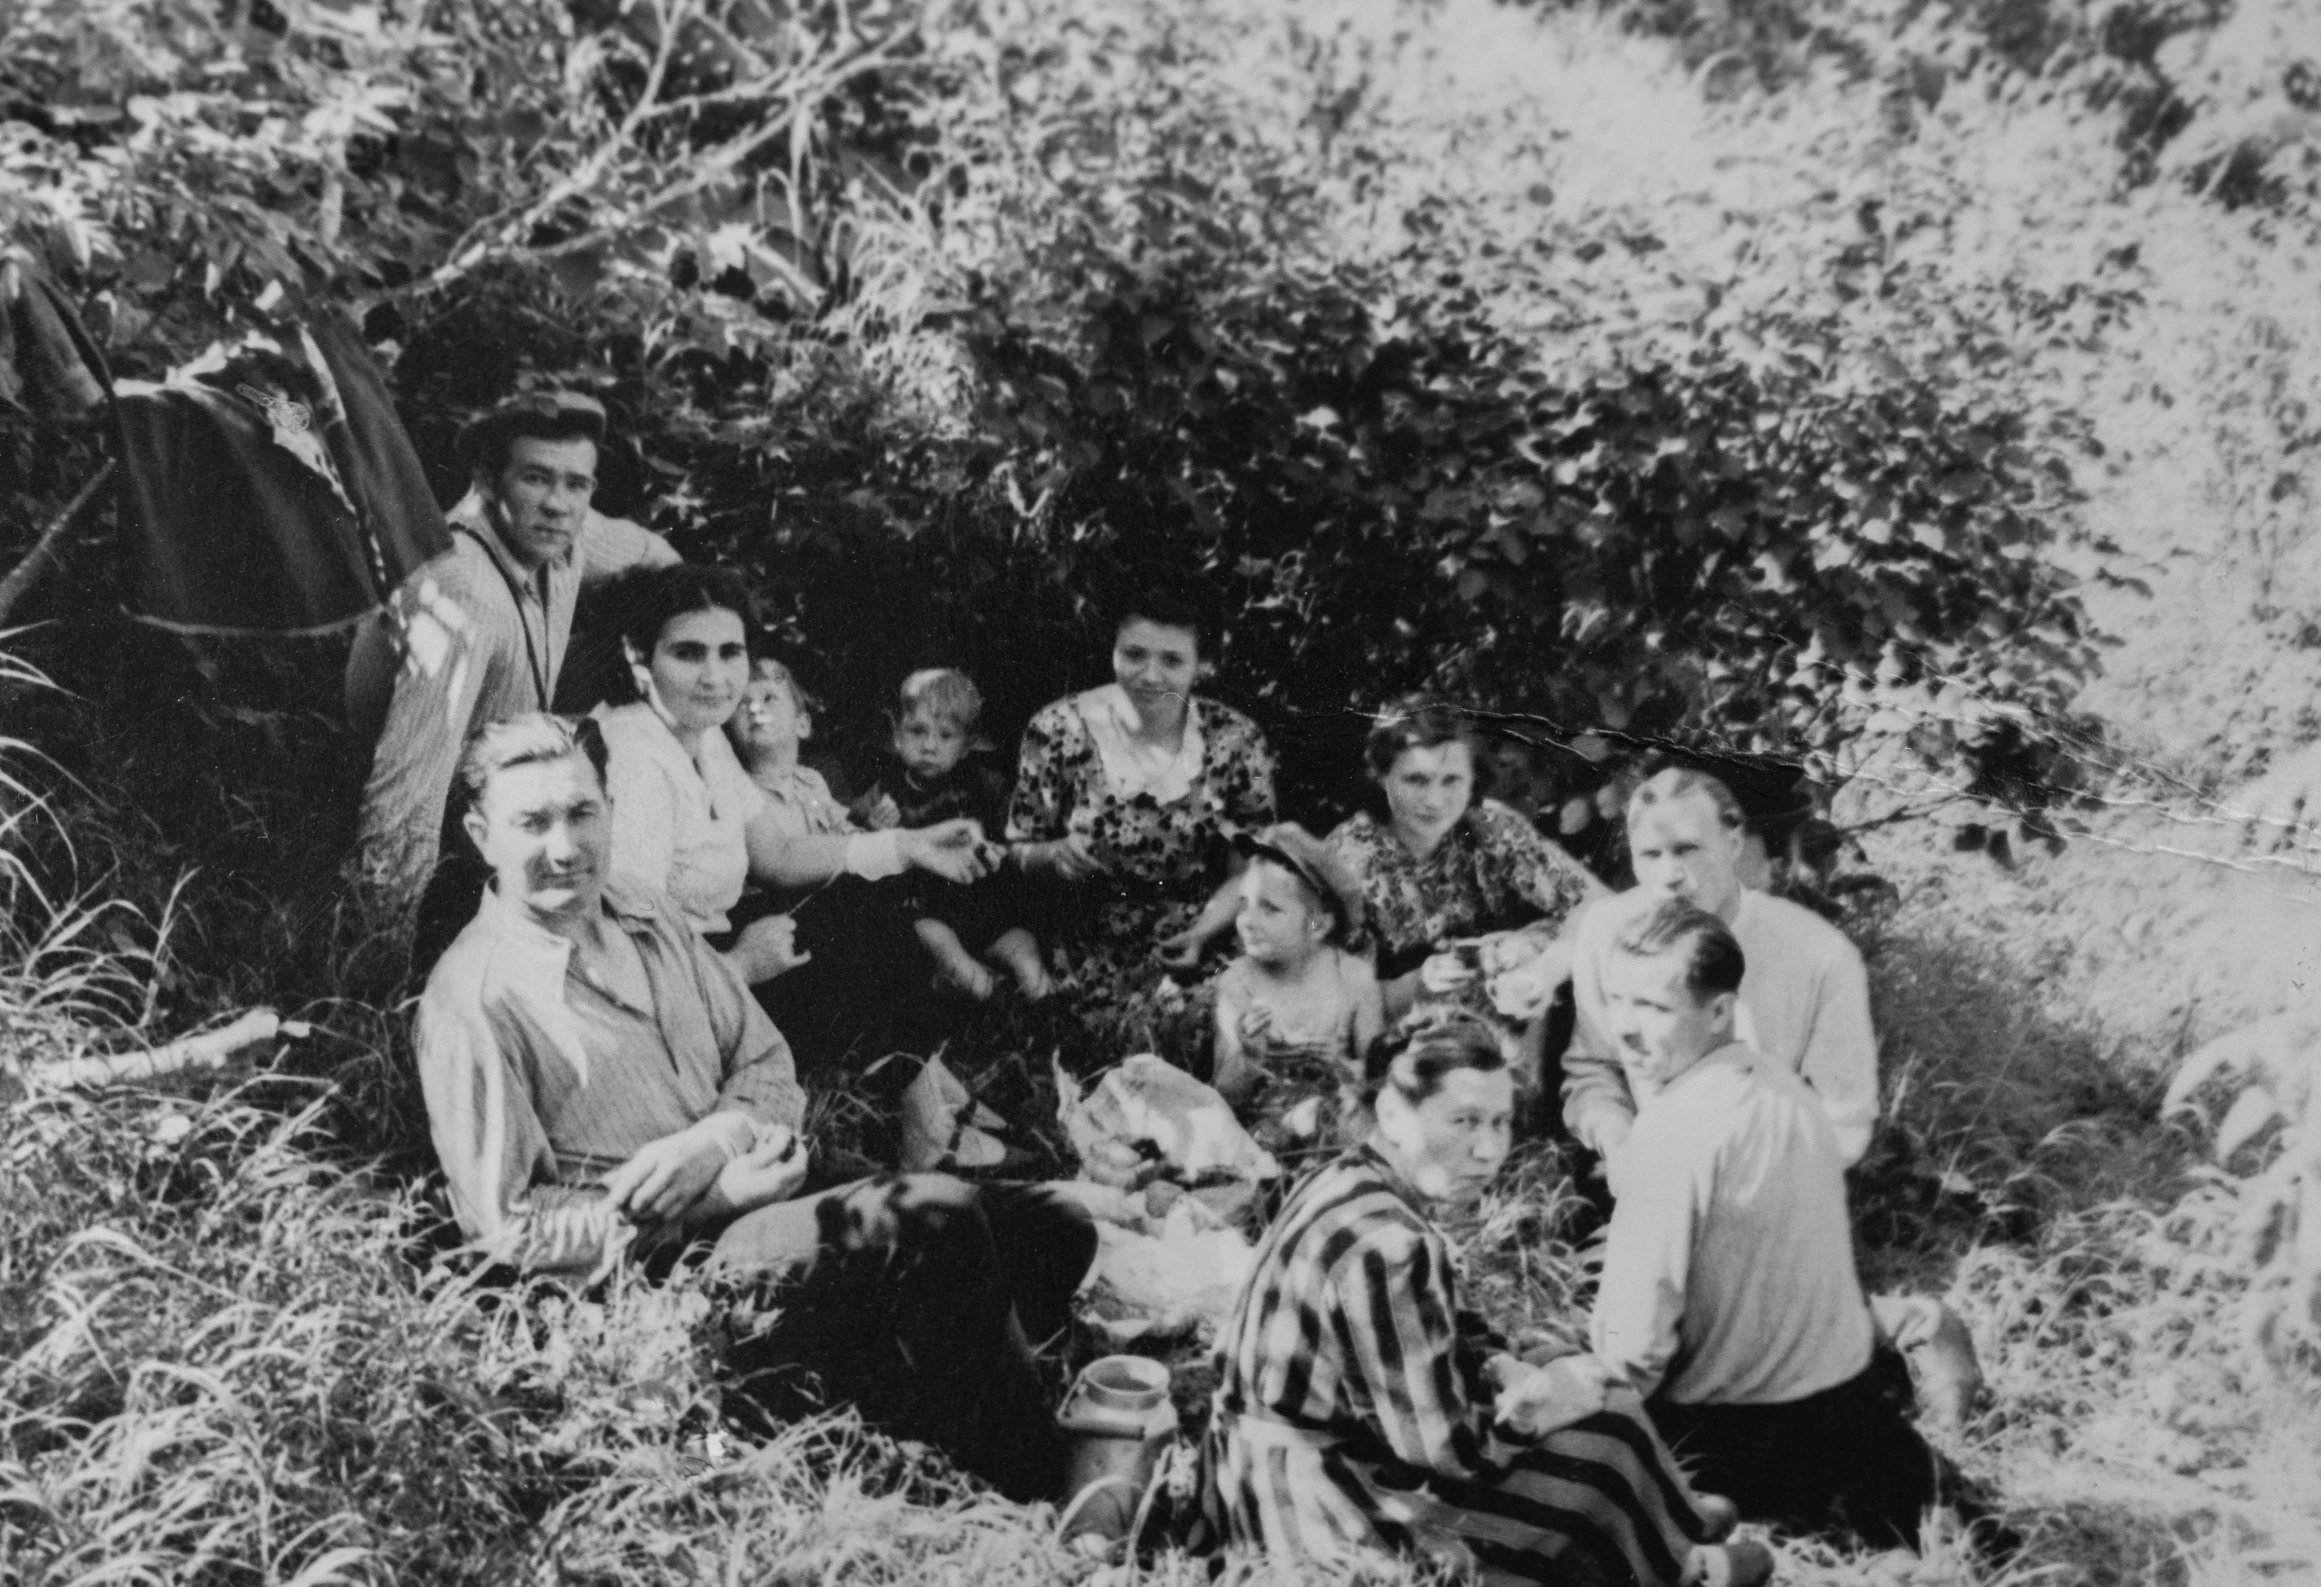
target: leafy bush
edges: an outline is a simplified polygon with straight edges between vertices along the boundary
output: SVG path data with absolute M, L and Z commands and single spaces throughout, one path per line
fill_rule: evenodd
M 1553 742 L 1601 728 L 1829 757 L 1859 738 L 1884 700 L 1939 688 L 1968 701 L 1909 739 L 1938 764 L 1973 758 L 2000 716 L 2035 728 L 2066 702 L 2094 659 L 2071 593 L 2046 552 L 2073 497 L 2058 449 L 2073 438 L 1986 329 L 1953 316 L 1927 333 L 1925 289 L 1871 314 L 1851 302 L 1898 295 L 1878 229 L 1839 215 L 1794 279 L 1746 280 L 1671 246 L 1628 206 L 1528 196 L 1514 219 L 1490 180 L 1440 181 L 1479 117 L 1412 120 L 1431 58 L 1375 4 L 1310 19 L 1026 4 L 971 14 L 939 6 L 803 13 L 699 53 L 712 14 L 679 3 L 648 28 L 473 1 L 353 39 L 325 8 L 292 8 L 277 35 L 121 0 L 95 11 L 30 4 L 17 82 L 64 108 L 19 126 L 13 208 L 43 213 L 89 289 L 111 292 L 110 338 L 155 363 L 262 300 L 370 303 L 427 446 L 522 369 L 598 385 L 619 407 L 642 467 L 616 469 L 610 505 L 650 508 L 692 551 L 753 565 L 785 589 L 846 715 L 864 714 L 905 667 L 940 654 L 992 678 L 1003 724 L 1088 676 L 1103 648 L 1088 602 L 1126 555 L 1200 569 L 1238 617 L 1223 687 L 1283 725 L 1301 794 L 1340 800 L 1361 710 L 1421 683 L 1529 714 Z M 1494 102 L 1495 137 L 1531 139 L 1549 130 Z M 1470 6 L 1445 19 L 1468 33 L 1498 25 Z M 1288 62 L 1261 81 L 1236 60 Z
M 2233 1100 L 2215 1124 L 2214 1154 L 2222 1172 L 2185 1210 L 2222 1209 L 2226 1217 L 2212 1220 L 2214 1260 L 2248 1280 L 2250 1292 L 2238 1310 L 2238 1334 L 2258 1357 L 2282 1369 L 2310 1371 L 2321 1364 L 2321 1084 L 2321 1029 L 2308 1011 L 2292 1011 L 2221 1036 L 2188 1056 L 2169 1087 L 2169 1107 L 2187 1109 L 2216 1082 L 2233 1090 Z

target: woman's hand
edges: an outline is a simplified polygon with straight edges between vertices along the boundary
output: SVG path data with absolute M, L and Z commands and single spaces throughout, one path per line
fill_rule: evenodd
M 1067 882 L 1078 882 L 1103 873 L 1106 868 L 1096 855 L 1086 835 L 1076 833 L 1064 838 L 1023 845 L 1018 848 L 1019 862 L 1028 871 L 1044 870 Z
M 782 975 L 810 961 L 813 953 L 795 947 L 795 921 L 789 915 L 774 915 L 752 922 L 743 928 L 725 957 L 747 984 L 755 985 Z
M 986 844 L 980 824 L 971 818 L 960 817 L 926 828 L 904 831 L 899 834 L 904 859 L 910 865 L 961 886 L 974 882 L 989 874 L 990 867 L 985 857 Z
M 1459 993 L 1477 981 L 1481 972 L 1472 953 L 1473 944 L 1454 944 L 1450 950 L 1432 954 L 1421 964 L 1418 974 L 1420 988 L 1430 997 L 1447 997 Z
M 1524 1366 L 1501 1373 L 1494 1408 L 1495 1421 L 1505 1430 L 1524 1439 L 1537 1439 L 1605 1410 L 1616 1387 L 1618 1377 L 1610 1367 L 1594 1355 L 1572 1355 L 1537 1366 Z
M 1508 1019 L 1525 1024 L 1544 1012 L 1559 986 L 1571 978 L 1574 955 L 1568 942 L 1556 940 L 1539 945 L 1539 951 L 1525 963 L 1518 955 L 1515 962 L 1500 969 L 1486 984 L 1495 1010 Z M 1515 941 L 1536 941 L 1532 939 L 1511 939 Z

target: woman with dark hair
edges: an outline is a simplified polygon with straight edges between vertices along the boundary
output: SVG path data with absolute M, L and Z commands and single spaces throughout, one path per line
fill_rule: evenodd
M 1273 822 L 1275 759 L 1260 730 L 1243 714 L 1193 692 L 1216 642 L 1216 626 L 1198 597 L 1181 588 L 1154 581 L 1120 601 L 1112 631 L 1112 683 L 1052 702 L 1033 717 L 1023 736 L 1007 834 L 1026 873 L 1054 879 L 1068 900 L 1055 927 L 1085 980 L 1134 973 L 1156 953 L 1169 968 L 1191 969 L 1208 943 L 1232 927 L 1238 908 L 1233 837 Z
M 1520 1361 L 1464 1305 L 1457 1265 L 1436 1216 L 1479 1199 L 1509 1153 L 1513 1086 L 1496 1033 L 1469 1015 L 1435 1007 L 1419 1011 L 1372 1051 L 1368 1074 L 1375 1124 L 1369 1139 L 1301 1184 L 1267 1233 L 1218 1346 L 1220 1373 L 1206 1451 L 1208 1520 L 1226 1542 L 1355 1571 L 1407 1551 L 1455 1564 L 1486 1582 L 1553 1582 L 1571 1587 L 1672 1587 L 1680 1581 L 1762 1582 L 1772 1562 L 1758 1544 L 1719 1545 L 1735 1520 L 1728 1502 L 1693 1494 L 1632 1394 L 1593 1356 Z
M 629 576 L 609 593 L 637 698 L 595 709 L 610 756 L 606 782 L 612 808 L 612 868 L 675 900 L 696 928 L 716 941 L 732 930 L 731 914 L 750 880 L 795 890 L 849 874 L 875 880 L 915 867 L 956 882 L 982 874 L 974 829 L 967 823 L 878 834 L 796 834 L 777 819 L 767 796 L 742 768 L 723 730 L 742 702 L 750 680 L 749 589 L 737 573 L 714 567 L 682 563 Z M 726 956 L 748 983 L 765 982 L 807 962 L 813 950 L 800 948 L 791 916 L 775 915 L 752 922 L 733 937 Z
M 1429 696 L 1409 696 L 1382 709 L 1365 746 L 1369 775 L 1382 796 L 1385 818 L 1363 811 L 1340 823 L 1327 840 L 1333 852 L 1360 879 L 1366 903 L 1365 943 L 1376 952 L 1387 1017 L 1396 1018 L 1422 996 L 1478 997 L 1485 978 L 1508 965 L 1532 963 L 1581 905 L 1608 891 L 1593 875 L 1506 806 L 1479 796 L 1476 737 L 1468 714 Z M 1452 945 L 1462 939 L 1471 944 L 1464 954 Z

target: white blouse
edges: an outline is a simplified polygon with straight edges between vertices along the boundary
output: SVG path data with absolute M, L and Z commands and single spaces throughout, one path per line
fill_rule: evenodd
M 1197 701 L 1188 703 L 1180 747 L 1173 753 L 1134 739 L 1135 711 L 1124 690 L 1116 683 L 1081 693 L 1072 700 L 1098 753 L 1110 791 L 1122 800 L 1148 794 L 1159 804 L 1173 804 L 1186 797 L 1203 768 L 1204 744 Z
M 601 725 L 608 752 L 607 790 L 612 802 L 611 870 L 647 888 L 667 893 L 700 932 L 717 933 L 729 929 L 728 911 L 739 901 L 750 873 L 745 827 L 768 803 L 766 794 L 747 776 L 721 730 L 703 734 L 698 768 L 650 702 L 619 706 L 601 705 L 592 713 Z

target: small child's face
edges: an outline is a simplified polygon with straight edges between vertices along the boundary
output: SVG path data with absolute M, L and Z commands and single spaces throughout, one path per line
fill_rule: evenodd
M 735 719 L 735 736 L 745 761 L 768 752 L 791 752 L 810 731 L 810 724 L 800 708 L 793 689 L 785 679 L 760 675 L 750 681 Z
M 1519 793 L 1530 781 L 1533 773 L 1532 752 L 1530 745 L 1507 739 L 1494 739 L 1486 742 L 1482 757 L 1498 789 Z
M 908 772 L 923 778 L 935 778 L 949 773 L 963 757 L 968 745 L 967 729 L 955 720 L 940 719 L 924 711 L 912 711 L 895 725 L 893 748 Z
M 1255 962 L 1272 965 L 1296 963 L 1321 948 L 1333 921 L 1328 911 L 1318 905 L 1303 880 L 1280 865 L 1258 858 L 1251 861 L 1240 881 L 1241 906 L 1235 923 L 1242 951 Z

